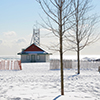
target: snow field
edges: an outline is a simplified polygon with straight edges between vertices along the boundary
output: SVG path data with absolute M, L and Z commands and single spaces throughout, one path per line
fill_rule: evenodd
M 50 70 L 50 64 L 48 63 L 23 63 L 22 66 L 22 70 L 18 71 L 0 71 L 0 100 L 100 100 L 100 74 L 98 71 L 97 73 L 97 68 L 92 67 L 92 69 L 81 69 L 81 74 L 79 75 L 76 74 L 77 70 L 75 66 L 72 66 L 75 68 L 71 69 L 65 69 L 64 72 L 64 87 L 65 95 L 63 96 L 60 95 L 60 70 Z

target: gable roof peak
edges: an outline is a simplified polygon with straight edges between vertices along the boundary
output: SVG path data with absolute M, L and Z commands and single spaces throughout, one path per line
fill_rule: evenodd
M 43 50 L 34 43 L 32 44 L 23 51 L 45 51 Z

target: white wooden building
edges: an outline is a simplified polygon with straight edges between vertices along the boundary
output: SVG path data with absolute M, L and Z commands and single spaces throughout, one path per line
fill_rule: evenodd
M 21 63 L 35 62 L 49 62 L 49 57 L 50 53 L 48 53 L 43 50 L 39 47 L 33 43 L 34 44 L 32 44 L 28 47 L 26 49 L 22 50 L 23 51 L 17 54 L 20 55 L 21 55 Z

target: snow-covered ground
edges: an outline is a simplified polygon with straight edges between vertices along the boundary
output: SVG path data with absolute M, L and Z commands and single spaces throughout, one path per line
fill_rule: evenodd
M 64 91 L 65 95 L 63 96 L 60 95 L 60 70 L 50 70 L 50 64 L 48 63 L 23 63 L 22 65 L 22 69 L 24 70 L 16 71 L 0 71 L 0 100 L 100 100 L 100 74 L 97 70 L 97 68 L 83 69 L 81 70 L 81 74 L 79 75 L 76 74 L 77 71 L 76 68 L 64 70 Z

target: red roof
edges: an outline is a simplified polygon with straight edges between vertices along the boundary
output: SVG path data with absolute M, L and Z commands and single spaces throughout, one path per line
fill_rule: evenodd
M 33 43 L 33 44 L 29 46 L 29 47 L 24 50 L 25 51 L 44 51 L 42 49 L 37 46 Z

